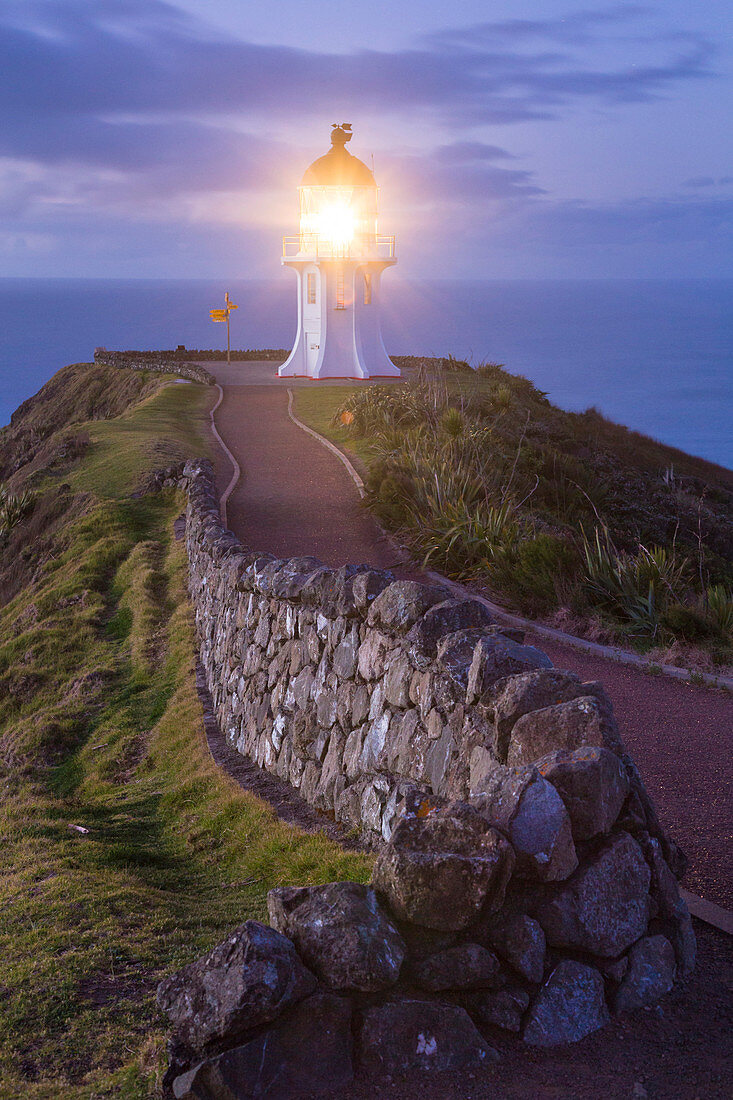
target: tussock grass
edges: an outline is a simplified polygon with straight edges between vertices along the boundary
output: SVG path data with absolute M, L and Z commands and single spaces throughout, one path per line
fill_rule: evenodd
M 162 976 L 208 949 L 240 921 L 264 917 L 266 892 L 274 885 L 369 877 L 369 857 L 344 851 L 323 836 L 305 834 L 280 822 L 269 806 L 238 787 L 212 763 L 205 741 L 200 703 L 195 690 L 193 624 L 185 590 L 186 556 L 171 529 L 185 502 L 172 490 L 134 500 L 129 496 L 155 447 L 198 447 L 186 417 L 204 413 L 206 395 L 199 387 L 167 387 L 116 419 L 89 425 L 92 444 L 63 475 L 71 486 L 67 518 L 53 519 L 52 545 L 39 573 L 0 610 L 0 792 L 0 953 L 0 1100 L 77 1100 L 116 1096 L 131 1100 L 157 1096 L 163 1068 L 165 1021 L 157 1014 L 153 992 Z M 113 470 L 114 447 L 128 451 Z M 33 474 L 42 485 L 47 474 L 36 464 Z

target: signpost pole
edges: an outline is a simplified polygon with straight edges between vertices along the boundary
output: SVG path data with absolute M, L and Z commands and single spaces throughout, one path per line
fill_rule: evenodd
M 211 320 L 216 323 L 222 323 L 226 322 L 227 328 L 227 363 L 231 363 L 230 328 L 230 312 L 238 308 L 238 306 L 230 301 L 228 292 L 225 293 L 225 309 L 213 309 L 209 311 Z

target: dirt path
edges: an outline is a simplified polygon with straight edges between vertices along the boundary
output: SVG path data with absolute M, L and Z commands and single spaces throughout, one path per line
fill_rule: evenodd
M 403 565 L 359 500 L 354 485 L 340 462 L 316 441 L 294 425 L 287 417 L 287 388 L 298 380 L 277 381 L 272 364 L 208 364 L 224 387 L 224 399 L 216 415 L 218 429 L 241 466 L 244 475 L 228 500 L 229 527 L 247 544 L 283 556 L 313 555 L 332 565 L 365 561 L 380 568 L 393 568 L 400 577 L 419 573 Z M 622 734 L 641 771 L 660 814 L 690 858 L 690 868 L 683 884 L 691 891 L 733 910 L 733 835 L 730 758 L 733 747 L 733 698 L 723 691 L 680 683 L 528 635 L 527 639 L 546 651 L 556 665 L 576 672 L 585 679 L 601 679 L 613 702 Z M 223 458 L 219 471 L 222 488 L 230 479 L 229 464 Z
M 218 429 L 242 467 L 242 477 L 227 501 L 229 527 L 247 544 L 283 557 L 314 556 L 335 567 L 346 562 L 368 562 L 379 568 L 394 568 L 400 561 L 349 487 L 351 483 L 332 455 L 301 431 L 287 418 L 287 390 L 262 386 L 224 386 L 224 399 L 216 415 Z

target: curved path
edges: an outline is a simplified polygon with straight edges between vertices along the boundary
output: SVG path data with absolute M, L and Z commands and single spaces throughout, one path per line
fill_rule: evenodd
M 419 571 L 406 566 L 361 504 L 353 482 L 342 464 L 317 441 L 298 428 L 288 417 L 288 387 L 313 383 L 277 379 L 273 363 L 206 364 L 223 387 L 224 397 L 215 417 L 218 429 L 243 471 L 228 500 L 228 525 L 246 544 L 284 556 L 313 555 L 332 565 L 365 561 L 380 568 L 392 568 L 399 576 L 419 576 Z M 730 773 L 733 744 L 733 698 L 726 692 L 653 675 L 528 633 L 527 639 L 545 650 L 556 665 L 576 672 L 584 678 L 601 680 L 612 699 L 624 741 L 637 762 L 661 816 L 691 860 L 684 885 L 695 894 L 733 910 L 733 833 Z M 233 470 L 222 455 L 217 472 L 222 490 L 228 485 Z

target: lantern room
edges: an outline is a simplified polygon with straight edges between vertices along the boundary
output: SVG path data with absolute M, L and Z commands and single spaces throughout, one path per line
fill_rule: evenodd
M 378 190 L 372 170 L 345 149 L 353 134 L 350 123 L 333 125 L 330 151 L 312 163 L 303 176 L 299 188 L 300 224 L 298 236 L 284 237 L 282 262 L 295 270 L 298 282 L 298 331 L 292 352 L 278 372 L 282 376 L 370 378 L 376 376 L 399 376 L 399 371 L 389 359 L 382 343 L 379 310 L 382 272 L 395 263 L 394 238 L 381 236 L 378 231 Z
M 300 249 L 320 255 L 346 256 L 353 253 L 364 254 L 377 249 L 378 190 L 372 173 L 362 161 L 348 153 L 345 146 L 351 135 L 351 126 L 334 126 L 331 151 L 313 163 L 304 175 L 299 188 L 300 206 Z

